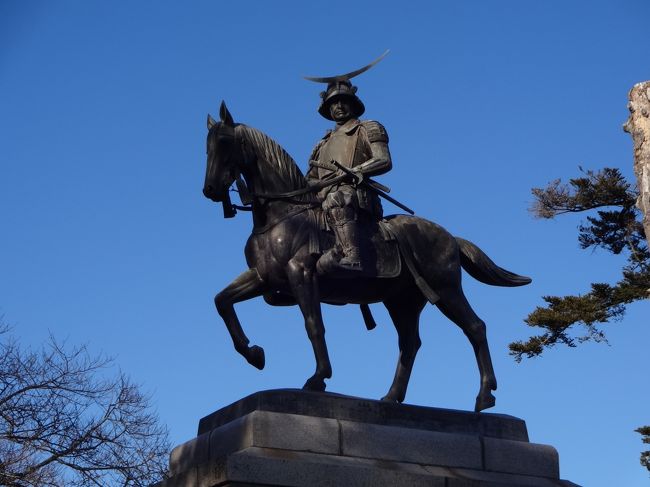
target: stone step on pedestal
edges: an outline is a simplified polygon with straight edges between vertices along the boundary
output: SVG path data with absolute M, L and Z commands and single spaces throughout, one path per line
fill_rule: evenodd
M 407 486 L 476 487 L 522 486 L 543 487 L 576 485 L 559 479 L 559 460 L 556 450 L 551 446 L 529 443 L 524 421 L 507 415 L 466 412 L 387 403 L 332 394 L 307 392 L 298 390 L 261 391 L 201 419 L 198 437 L 175 448 L 170 459 L 170 478 L 156 487 L 277 486 Z
M 509 415 L 452 410 L 386 402 L 331 393 L 314 392 L 297 389 L 280 389 L 254 393 L 201 419 L 199 423 L 198 436 L 254 411 L 267 411 L 379 424 L 453 433 L 471 434 L 523 441 L 529 441 L 525 421 Z

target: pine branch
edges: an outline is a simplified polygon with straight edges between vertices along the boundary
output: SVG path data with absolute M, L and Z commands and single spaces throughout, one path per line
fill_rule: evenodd
M 642 441 L 645 444 L 650 444 L 650 426 L 644 426 L 634 430 L 639 433 L 643 436 Z M 641 465 L 650 471 L 650 450 L 641 452 L 640 461 Z
M 592 284 L 590 292 L 584 295 L 557 297 L 559 296 L 546 296 L 542 298 L 549 306 L 536 308 L 525 320 L 528 326 L 540 328 L 545 331 L 540 335 L 534 336 L 525 341 L 517 341 L 509 345 L 510 353 L 518 363 L 525 357 L 529 358 L 540 356 L 544 350 L 559 344 L 575 347 L 579 343 L 590 341 L 607 343 L 606 335 L 597 325 L 623 319 L 627 304 L 647 298 L 650 287 L 650 271 L 638 272 L 626 270 L 623 279 L 614 286 L 603 283 Z M 582 333 L 578 334 L 575 330 L 582 327 Z
M 599 325 L 619 320 L 623 317 L 627 305 L 638 300 L 647 299 L 650 295 L 650 255 L 643 226 L 635 203 L 638 195 L 617 168 L 605 168 L 599 171 L 586 171 L 584 177 L 571 179 L 567 185 L 558 180 L 552 182 L 545 188 L 535 188 L 531 191 L 536 199 L 530 210 L 539 218 L 552 218 L 561 214 L 596 210 L 596 216 L 587 216 L 587 223 L 580 224 L 578 237 L 581 248 L 601 248 L 613 254 L 627 254 L 627 262 L 622 270 L 623 278 L 615 285 L 600 283 L 591 284 L 591 291 L 583 295 L 555 296 L 542 297 L 548 306 L 536 308 L 525 320 L 528 326 L 540 328 L 543 332 L 524 341 L 517 341 L 509 345 L 511 355 L 519 362 L 525 357 L 529 358 L 540 356 L 545 350 L 561 343 L 572 348 L 586 341 L 608 342 Z
M 638 195 L 636 191 L 631 189 L 630 185 L 617 168 L 606 168 L 596 172 L 589 170 L 584 172 L 585 176 L 580 178 L 570 179 L 568 184 L 563 184 L 560 179 L 554 180 L 545 188 L 533 188 L 532 190 L 535 200 L 530 209 L 534 216 L 541 218 L 550 219 L 560 214 L 582 212 L 608 206 L 621 207 L 634 207 Z

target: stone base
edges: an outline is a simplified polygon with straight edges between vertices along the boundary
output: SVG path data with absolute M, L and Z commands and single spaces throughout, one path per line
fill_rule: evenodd
M 532 487 L 571 486 L 577 485 L 560 479 L 558 454 L 552 446 L 529 443 L 525 421 L 508 415 L 469 412 L 396 404 L 326 393 L 317 393 L 298 390 L 275 390 L 256 393 L 201 419 L 197 438 L 175 448 L 170 459 L 170 478 L 154 487 L 281 486 L 373 486 L 498 487 L 527 486 Z

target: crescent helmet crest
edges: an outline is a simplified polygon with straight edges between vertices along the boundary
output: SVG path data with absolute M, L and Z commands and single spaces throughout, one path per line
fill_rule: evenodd
M 318 111 L 323 117 L 329 120 L 333 120 L 330 113 L 329 106 L 334 99 L 340 97 L 346 97 L 350 101 L 356 117 L 358 117 L 364 113 L 365 107 L 361 101 L 356 95 L 357 87 L 353 86 L 350 80 L 355 77 L 367 71 L 383 59 L 389 52 L 387 49 L 383 54 L 369 64 L 351 72 L 334 76 L 324 77 L 309 77 L 305 76 L 304 79 L 315 82 L 327 84 L 327 89 L 320 94 L 322 100 L 320 105 Z
M 334 76 L 326 77 L 312 77 L 304 76 L 304 79 L 315 82 L 324 83 L 328 84 L 343 81 L 348 81 L 353 78 L 363 73 L 371 68 L 382 60 L 391 50 L 387 50 L 382 54 L 369 64 L 363 67 L 348 73 Z

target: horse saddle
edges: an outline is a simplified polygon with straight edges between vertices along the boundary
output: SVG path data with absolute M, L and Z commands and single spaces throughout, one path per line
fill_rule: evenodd
M 401 271 L 401 260 L 397 241 L 395 236 L 391 231 L 387 221 L 382 220 L 378 222 L 362 226 L 361 237 L 359 242 L 363 271 L 347 270 L 341 270 L 339 266 L 333 269 L 327 264 L 317 266 L 320 275 L 326 275 L 330 278 L 356 278 L 361 277 L 384 278 L 393 278 L 399 275 Z M 320 245 L 321 249 L 332 249 L 335 245 L 335 238 L 331 232 L 322 232 Z M 331 259 L 332 252 L 325 252 L 321 259 Z

